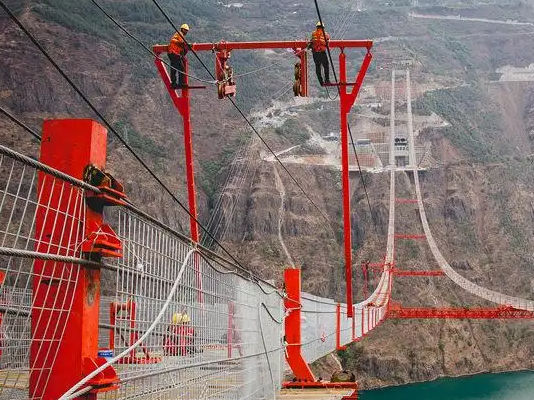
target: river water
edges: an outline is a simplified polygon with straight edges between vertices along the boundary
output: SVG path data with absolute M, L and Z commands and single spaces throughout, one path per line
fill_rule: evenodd
M 483 374 L 465 377 L 453 378 L 443 378 L 434 381 L 360 392 L 360 400 L 534 400 L 534 372 L 527 371 L 495 374 Z

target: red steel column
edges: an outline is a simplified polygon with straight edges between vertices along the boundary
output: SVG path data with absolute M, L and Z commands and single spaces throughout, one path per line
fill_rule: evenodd
M 339 56 L 340 82 L 340 108 L 341 150 L 343 205 L 344 237 L 345 270 L 346 290 L 347 317 L 352 318 L 352 269 L 351 226 L 350 199 L 349 165 L 348 146 L 348 128 L 347 117 L 351 106 L 347 97 L 346 85 L 343 85 L 347 82 L 346 73 L 346 57 L 342 51 Z
M 188 89 L 182 89 L 182 95 L 184 100 L 182 116 L 183 120 L 184 138 L 184 145 L 186 161 L 186 170 L 188 190 L 188 200 L 190 216 L 190 231 L 192 242 L 199 243 L 199 231 L 197 222 L 198 218 L 196 199 L 196 195 L 194 173 L 194 164 L 193 147 L 192 132 L 190 120 L 190 102 Z M 197 299 L 199 303 L 203 303 L 203 291 L 202 276 L 200 264 L 200 257 L 196 252 L 193 256 L 193 264 L 196 277 L 197 291 Z M 188 73 L 188 63 L 186 60 L 185 65 L 185 72 Z M 185 85 L 188 85 L 188 76 L 185 74 Z
M 184 138 L 184 144 L 186 163 L 186 170 L 188 190 L 188 200 L 190 216 L 190 231 L 192 242 L 199 243 L 199 234 L 198 225 L 196 221 L 198 217 L 196 199 L 196 195 L 194 173 L 194 166 L 193 147 L 192 132 L 190 120 L 190 101 L 188 88 L 182 90 L 184 100 L 182 116 L 183 120 Z M 193 257 L 193 264 L 196 276 L 197 291 L 197 300 L 201 303 L 203 302 L 202 279 L 199 256 L 196 252 Z M 189 64 L 185 61 L 185 71 L 187 74 Z M 188 76 L 185 74 L 185 85 L 188 85 Z
M 189 89 L 185 88 L 181 89 L 182 96 L 177 96 L 177 91 L 171 87 L 170 78 L 166 68 L 161 59 L 157 57 L 155 60 L 155 64 L 169 93 L 174 105 L 182 117 L 183 123 L 184 145 L 186 163 L 186 172 L 188 191 L 188 202 L 190 215 L 190 233 L 192 241 L 199 242 L 199 231 L 197 221 L 197 211 L 196 196 L 194 176 L 194 163 L 193 150 L 192 131 L 190 117 L 190 106 Z M 195 253 L 193 260 L 194 267 L 196 274 L 198 294 L 197 299 L 201 304 L 203 300 L 202 285 L 202 277 L 200 267 L 200 261 L 198 255 Z M 167 52 L 167 46 L 155 46 L 154 50 L 158 56 L 164 51 Z M 188 63 L 185 61 L 185 72 L 188 73 Z M 183 83 L 189 85 L 187 74 Z
M 33 303 L 31 312 L 32 336 L 30 352 L 29 398 L 45 400 L 56 400 L 85 375 L 84 364 L 97 358 L 100 291 L 100 269 L 50 261 L 36 260 L 33 267 Z M 78 179 L 83 179 L 84 168 L 90 163 L 102 170 L 106 163 L 106 146 L 107 132 L 99 123 L 88 119 L 75 120 L 48 120 L 43 123 L 40 161 Z M 69 196 L 60 196 L 60 190 L 50 177 L 39 171 L 38 193 L 46 193 L 46 204 L 38 204 L 36 220 L 36 238 L 48 238 L 36 246 L 36 251 L 66 255 L 66 251 L 72 244 L 68 240 L 77 236 L 83 238 L 83 224 L 79 221 L 73 221 L 73 202 L 69 203 Z M 102 215 L 81 204 L 85 209 L 87 223 L 102 223 Z M 88 393 L 78 398 L 88 400 L 96 400 L 97 394 Z M 49 194 L 51 198 L 54 209 L 47 207 Z M 71 276 L 70 280 L 65 281 L 65 276 Z M 67 226 L 62 230 L 54 227 Z
M 315 382 L 316 379 L 302 355 L 301 348 L 301 285 L 300 270 L 291 268 L 284 271 L 284 278 L 286 294 L 284 305 L 286 310 L 285 325 L 286 359 L 296 378 L 305 381 Z
M 199 236 L 198 225 L 195 220 L 197 217 L 196 190 L 195 192 L 194 171 L 193 150 L 192 131 L 190 121 L 190 110 L 189 89 L 183 89 L 182 93 L 185 100 L 183 103 L 183 110 L 182 114 L 184 133 L 184 143 L 186 162 L 186 170 L 188 190 L 188 194 L 189 210 L 191 214 L 190 219 L 190 225 L 191 239 L 195 242 L 199 242 Z M 185 85 L 189 85 L 187 74 L 185 77 Z M 188 64 L 186 61 L 186 74 L 188 69 Z

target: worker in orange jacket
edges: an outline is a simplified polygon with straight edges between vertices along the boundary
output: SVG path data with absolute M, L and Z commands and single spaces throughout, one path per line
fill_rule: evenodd
M 185 41 L 185 37 L 189 30 L 188 24 L 182 24 L 180 28 L 180 32 L 176 32 L 171 39 L 168 48 L 168 55 L 171 65 L 171 85 L 173 89 L 176 89 L 185 86 L 185 71 L 186 55 L 189 49 Z M 177 71 L 178 73 L 178 84 L 176 80 Z
M 324 30 L 324 26 L 321 22 L 317 22 L 316 29 L 312 32 L 312 36 L 309 45 L 312 49 L 313 59 L 315 63 L 317 77 L 321 86 L 324 83 L 330 83 L 329 76 L 329 65 L 327 53 L 327 45 L 330 38 L 329 34 Z M 322 69 L 324 69 L 324 81 L 322 75 Z

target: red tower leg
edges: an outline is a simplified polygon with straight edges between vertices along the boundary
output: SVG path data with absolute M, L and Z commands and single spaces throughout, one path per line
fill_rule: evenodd
M 284 301 L 285 310 L 288 310 L 285 320 L 286 359 L 294 374 L 297 380 L 315 382 L 315 377 L 303 357 L 301 350 L 301 288 L 300 269 L 286 269 L 284 272 L 284 279 L 287 298 Z
M 100 270 L 73 264 L 36 260 L 33 267 L 33 301 L 31 313 L 32 335 L 30 355 L 29 397 L 44 400 L 56 400 L 88 373 L 91 368 L 104 359 L 97 359 L 98 347 L 98 330 L 100 291 Z M 81 220 L 75 219 L 76 207 L 84 207 L 86 227 L 103 225 L 103 216 L 86 205 L 83 199 L 74 204 L 71 188 L 60 184 L 48 175 L 39 172 L 38 185 L 39 200 L 36 218 L 36 251 L 66 255 L 71 247 L 71 238 L 79 238 L 78 242 L 88 235 Z M 105 169 L 107 132 L 99 123 L 88 119 L 75 120 L 48 120 L 43 123 L 40 161 L 78 179 L 83 179 L 85 167 L 92 164 L 101 170 Z M 96 400 L 98 394 L 92 392 L 79 397 L 88 400 Z M 116 380 L 114 370 L 108 368 L 108 384 Z

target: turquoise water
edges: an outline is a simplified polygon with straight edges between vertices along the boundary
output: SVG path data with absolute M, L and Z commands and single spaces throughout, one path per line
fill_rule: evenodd
M 519 372 L 495 374 L 484 374 L 466 377 L 452 378 L 445 378 L 430 382 L 413 384 L 403 386 L 360 392 L 360 399 L 365 400 L 534 400 L 534 372 Z

